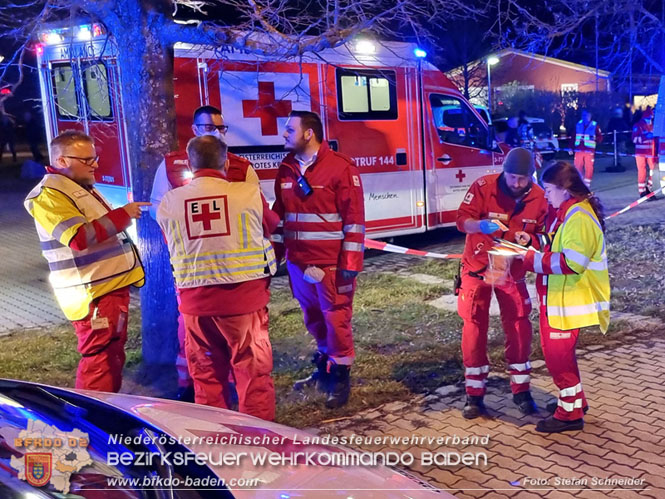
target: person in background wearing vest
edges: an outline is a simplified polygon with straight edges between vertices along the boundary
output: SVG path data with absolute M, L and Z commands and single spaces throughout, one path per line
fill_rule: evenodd
M 151 193 L 152 206 L 150 210 L 151 216 L 155 219 L 160 202 L 164 195 L 172 189 L 188 184 L 193 177 L 193 172 L 189 165 L 186 150 L 179 150 L 166 155 L 156 172 Z M 219 109 L 212 106 L 202 106 L 195 110 L 193 117 L 192 131 L 195 136 L 211 135 L 223 140 L 228 128 Z M 192 380 L 187 369 L 187 363 L 184 350 L 185 332 L 183 320 L 179 315 L 178 320 L 178 331 L 179 349 L 176 361 L 176 367 L 178 375 L 178 391 L 175 398 L 181 401 L 193 401 L 194 397 Z M 228 165 L 225 171 L 226 178 L 230 181 L 245 181 L 259 184 L 259 179 L 249 161 L 231 153 L 227 154 Z M 267 202 L 263 208 L 268 208 Z
M 490 265 L 488 252 L 494 244 L 493 237 L 512 239 L 518 230 L 533 233 L 544 223 L 547 207 L 542 188 L 533 184 L 534 160 L 531 152 L 523 148 L 514 148 L 506 155 L 503 165 L 503 173 L 483 176 L 472 184 L 457 211 L 457 229 L 466 234 L 461 273 L 461 284 L 458 297 L 458 313 L 464 322 L 462 332 L 462 351 L 465 370 L 466 401 L 463 411 L 463 418 L 474 419 L 485 413 L 484 397 L 490 365 L 487 353 L 487 341 L 490 303 L 493 291 L 498 301 L 505 337 L 505 357 L 510 375 L 510 384 L 514 402 L 524 415 L 532 414 L 537 410 L 530 392 L 530 370 L 529 356 L 531 351 L 532 327 L 529 317 L 532 307 L 524 279 L 525 272 L 520 260 L 506 262 L 504 275 L 498 280 L 496 265 Z
M 66 131 L 54 138 L 50 145 L 51 164 L 42 180 L 28 195 L 25 201 L 25 207 L 35 221 L 43 254 L 49 264 L 50 278 L 57 300 L 65 315 L 73 323 L 78 341 L 78 350 L 82 357 L 79 363 L 76 378 L 76 388 L 113 392 L 120 391 L 124 362 L 130 297 L 129 285 L 140 286 L 144 283 L 144 272 L 137 250 L 124 231 L 141 215 L 141 207 L 151 205 L 146 202 L 136 202 L 114 209 L 94 188 L 98 158 L 92 138 L 80 131 Z
M 655 167 L 656 155 L 656 141 L 653 135 L 653 109 L 647 108 L 642 117 L 635 125 L 632 130 L 632 140 L 635 145 L 635 158 L 638 174 L 638 189 L 640 197 L 644 197 L 652 191 L 653 187 L 652 183 L 653 171 Z M 655 200 L 655 196 L 648 199 Z
M 318 350 L 312 358 L 316 371 L 307 378 L 296 382 L 294 390 L 313 385 L 327 394 L 326 407 L 335 408 L 346 405 L 350 392 L 350 371 L 355 355 L 351 323 L 353 298 L 356 287 L 356 276 L 363 268 L 365 222 L 363 191 L 359 172 L 351 159 L 332 150 L 323 138 L 323 128 L 319 114 L 306 111 L 291 111 L 284 133 L 286 149 L 290 151 L 281 164 L 275 182 L 275 202 L 273 209 L 283 221 L 283 234 L 278 230 L 273 237 L 277 251 L 286 251 L 287 268 L 293 294 L 302 308 L 306 327 L 316 340 Z
M 574 156 L 574 162 L 575 166 L 584 180 L 584 182 L 589 188 L 593 176 L 594 168 L 595 151 L 597 146 L 602 142 L 602 134 L 600 128 L 596 122 L 591 120 L 591 114 L 588 110 L 584 109 L 581 115 L 581 120 L 577 123 L 574 146 L 575 155 Z
M 542 349 L 547 366 L 559 391 L 558 403 L 549 404 L 548 408 L 554 415 L 537 423 L 536 431 L 551 433 L 583 429 L 583 416 L 589 408 L 582 387 L 575 351 L 580 328 L 598 324 L 603 334 L 608 330 L 610 315 L 610 290 L 602 207 L 598 198 L 593 196 L 574 167 L 560 160 L 545 170 L 541 176 L 548 202 L 555 209 L 544 226 L 546 231 L 535 236 L 522 232 L 515 234 L 515 241 L 529 248 L 524 255 L 524 265 L 527 270 L 537 273 L 536 285 L 540 304 L 540 333 Z
M 274 420 L 275 396 L 271 373 L 273 365 L 272 350 L 268 334 L 269 276 L 276 271 L 276 263 L 272 246 L 267 237 L 280 221 L 274 216 L 269 223 L 269 230 L 264 231 L 264 211 L 259 185 L 248 182 L 229 182 L 224 173 L 227 151 L 227 145 L 213 136 L 200 136 L 189 140 L 187 153 L 194 177 L 190 183 L 165 194 L 159 206 L 157 220 L 166 238 L 175 279 L 181 301 L 179 309 L 183 317 L 186 331 L 185 348 L 189 372 L 193 378 L 196 403 L 225 408 L 231 408 L 230 373 L 235 377 L 240 411 L 267 420 Z

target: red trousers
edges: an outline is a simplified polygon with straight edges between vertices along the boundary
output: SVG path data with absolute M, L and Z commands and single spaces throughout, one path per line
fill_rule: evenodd
M 356 279 L 344 280 L 335 266 L 319 267 L 325 272 L 325 276 L 321 282 L 314 284 L 306 282 L 303 278 L 305 267 L 287 261 L 287 267 L 293 296 L 299 303 L 303 312 L 306 329 L 313 335 L 317 343 L 318 350 L 326 354 L 336 363 L 342 365 L 351 365 L 355 357 L 353 338 L 351 324 L 353 299 L 356 287 Z
M 273 366 L 272 350 L 268 333 L 268 311 L 266 307 L 255 312 L 232 316 L 198 316 L 183 314 L 187 334 L 185 343 L 189 372 L 193 378 L 196 403 L 225 408 L 231 408 L 231 392 L 229 384 L 229 375 L 232 371 L 235 378 L 239 402 L 239 411 L 270 421 L 274 420 L 275 410 L 275 393 L 271 373 Z
M 550 327 L 547 318 L 545 306 L 540 306 L 540 328 L 541 344 L 547 367 L 553 378 L 554 383 L 560 391 L 558 405 L 554 415 L 556 419 L 567 421 L 584 418 L 583 408 L 588 405 L 582 388 L 580 374 L 577 363 L 575 349 L 579 333 L 579 329 L 563 331 Z
M 490 367 L 487 352 L 487 336 L 489 324 L 489 311 L 492 292 L 492 285 L 463 271 L 461 288 L 458 299 L 458 312 L 464 323 L 462 333 L 462 350 L 465 369 L 466 393 L 472 396 L 483 396 Z M 510 281 L 506 285 L 493 288 L 500 307 L 502 325 L 505 333 L 505 357 L 511 377 L 511 390 L 514 395 L 529 390 L 531 365 L 528 361 L 531 350 L 532 326 L 529 317 L 531 310 L 531 303 L 524 280 L 518 282 Z
M 635 156 L 638 173 L 638 189 L 639 193 L 644 193 L 647 189 L 652 190 L 652 178 L 655 161 L 655 157 Z
M 128 313 L 130 300 L 129 287 L 125 287 L 114 291 L 91 302 L 88 316 L 82 320 L 72 321 L 78 340 L 77 350 L 82 356 L 78 366 L 76 378 L 76 388 L 110 392 L 119 392 L 122 382 L 122 372 L 125 361 L 125 352 L 124 348 L 127 338 Z
M 587 186 L 590 186 L 594 171 L 595 151 L 576 151 L 574 157 L 574 165 L 579 172 Z
M 193 382 L 188 370 L 185 348 L 185 342 L 186 334 L 183 315 L 179 313 L 178 318 L 178 329 L 177 331 L 179 346 L 175 364 L 176 366 L 178 387 L 185 388 L 191 386 Z M 181 302 L 180 295 L 178 290 L 176 287 L 176 297 L 178 305 L 179 306 Z

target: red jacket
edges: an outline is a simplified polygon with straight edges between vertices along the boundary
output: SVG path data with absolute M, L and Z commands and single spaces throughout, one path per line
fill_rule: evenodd
M 498 231 L 490 235 L 486 235 L 482 233 L 467 234 L 462 262 L 465 270 L 482 273 L 488 266 L 488 257 L 487 252 L 493 245 L 493 237 L 499 237 L 514 242 L 515 232 L 524 231 L 532 235 L 543 227 L 548 209 L 543 190 L 535 183 L 523 198 L 520 203 L 502 189 L 503 181 L 502 174 L 494 174 L 481 177 L 472 184 L 457 212 L 457 228 L 464 233 L 464 222 L 469 219 L 481 220 L 486 219 L 497 219 L 510 229 L 506 232 Z M 525 275 L 520 261 L 516 260 L 511 267 L 511 273 L 514 279 L 520 279 Z
M 304 176 L 314 192 L 306 197 L 298 183 L 300 167 L 292 152 L 286 156 L 279 168 L 275 183 L 275 201 L 273 209 L 283 221 L 283 233 L 279 228 L 273 237 L 273 242 L 284 243 L 288 262 L 306 265 L 336 265 L 342 270 L 361 271 L 363 266 L 365 222 L 363 189 L 359 173 L 351 159 L 330 149 L 325 140 L 320 147 L 315 161 L 306 171 Z M 276 243 L 276 253 L 280 252 Z
M 182 150 L 172 152 L 165 155 L 165 160 L 166 174 L 170 185 L 174 188 L 188 184 L 193 177 L 192 171 L 189 165 L 186 151 Z M 251 163 L 242 157 L 229 152 L 227 155 L 229 162 L 229 167 L 226 173 L 226 178 L 231 182 L 245 181 L 247 176 L 247 170 L 251 167 Z
M 647 123 L 642 119 L 633 127 L 632 134 L 632 140 L 635 145 L 635 156 L 656 158 L 656 141 L 653 135 L 653 123 Z

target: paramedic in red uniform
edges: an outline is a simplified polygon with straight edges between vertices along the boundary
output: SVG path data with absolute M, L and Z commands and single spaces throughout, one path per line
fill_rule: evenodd
M 167 240 L 174 276 L 181 300 L 180 307 L 186 330 L 185 348 L 189 371 L 193 379 L 196 403 L 225 408 L 231 407 L 231 390 L 229 379 L 231 372 L 236 382 L 240 411 L 267 420 L 274 420 L 275 402 L 274 387 L 271 375 L 273 364 L 268 329 L 269 276 L 277 269 L 272 246 L 263 227 L 264 220 L 263 203 L 258 185 L 250 182 L 229 182 L 224 173 L 227 149 L 224 142 L 208 135 L 191 139 L 187 147 L 188 158 L 195 175 L 191 182 L 164 195 L 157 214 L 157 220 Z M 274 217 L 272 229 L 280 221 Z
M 154 178 L 151 196 L 152 206 L 150 210 L 151 216 L 155 218 L 162 197 L 171 189 L 185 185 L 191 181 L 193 174 L 188 162 L 187 153 L 184 149 L 167 154 L 158 168 Z M 223 140 L 228 128 L 225 124 L 220 110 L 212 106 L 202 106 L 195 110 L 193 117 L 192 131 L 194 136 L 213 135 Z M 176 367 L 178 374 L 178 391 L 176 398 L 182 401 L 193 401 L 193 390 L 191 377 L 188 373 L 184 350 L 185 331 L 182 317 L 178 316 L 178 330 L 179 350 L 176 362 Z M 246 181 L 258 184 L 259 180 L 249 161 L 228 152 L 227 157 L 229 165 L 225 174 L 229 181 Z
M 465 372 L 467 398 L 463 413 L 466 419 L 479 417 L 485 410 L 483 401 L 486 381 L 490 367 L 487 352 L 487 339 L 490 302 L 493 289 L 499 304 L 503 328 L 506 336 L 505 355 L 511 377 L 510 383 L 514 401 L 522 413 L 531 414 L 537 409 L 530 393 L 530 366 L 528 358 L 531 350 L 532 326 L 529 317 L 532 308 L 524 279 L 524 272 L 521 260 L 510 261 L 504 281 L 493 285 L 487 282 L 491 270 L 487 251 L 493 246 L 493 236 L 512 241 L 517 230 L 533 233 L 542 226 L 546 215 L 547 206 L 542 189 L 533 183 L 534 163 L 531 152 L 523 148 L 515 148 L 508 153 L 503 163 L 503 173 L 483 176 L 472 184 L 458 210 L 457 228 L 467 234 L 462 262 L 461 283 L 458 299 L 458 313 L 464 322 L 462 334 L 462 349 Z M 499 221 L 508 231 L 503 232 Z
M 600 128 L 596 122 L 591 119 L 591 114 L 588 110 L 584 109 L 581 114 L 581 119 L 576 125 L 576 129 L 574 145 L 574 164 L 588 188 L 591 184 L 594 171 L 595 152 L 597 147 L 602 141 L 603 137 Z
M 638 174 L 638 189 L 640 197 L 645 196 L 653 190 L 652 179 L 654 167 L 656 160 L 656 141 L 653 134 L 653 110 L 649 107 L 643 114 L 641 120 L 636 123 L 632 131 L 632 140 L 635 145 L 635 158 Z M 650 200 L 654 200 L 653 196 Z
M 315 372 L 309 377 L 296 383 L 295 390 L 313 384 L 327 393 L 326 407 L 335 408 L 347 403 L 350 390 L 350 369 L 355 356 L 351 324 L 353 298 L 356 287 L 356 277 L 363 265 L 365 224 L 363 191 L 359 173 L 351 159 L 332 150 L 323 138 L 323 126 L 317 113 L 302 111 L 292 111 L 286 124 L 285 147 L 290 152 L 280 165 L 275 183 L 276 200 L 273 209 L 283 220 L 283 233 L 279 228 L 273 236 L 273 243 L 284 243 L 288 270 L 292 291 L 303 311 L 306 328 L 315 338 L 318 350 L 314 356 Z M 276 246 L 277 251 L 283 251 L 282 247 Z
M 131 225 L 132 219 L 141 217 L 141 207 L 151 203 L 135 202 L 113 210 L 110 205 L 94 187 L 98 158 L 92 138 L 79 131 L 65 131 L 52 140 L 50 146 L 51 165 L 42 180 L 28 195 L 25 201 L 25 208 L 35 220 L 43 255 L 49 263 L 50 279 L 57 300 L 67 319 L 72 321 L 78 341 L 77 348 L 81 355 L 76 376 L 76 388 L 118 393 L 121 387 L 125 354 L 130 296 L 129 285 L 140 286 L 144 283 L 144 273 L 138 253 L 125 231 Z

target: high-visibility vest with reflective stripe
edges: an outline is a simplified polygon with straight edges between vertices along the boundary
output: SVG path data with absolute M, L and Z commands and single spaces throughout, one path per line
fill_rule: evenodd
M 171 263 L 177 286 L 181 288 L 189 288 L 219 284 L 229 284 L 264 278 L 268 275 L 266 269 L 273 275 L 276 271 L 276 262 L 272 245 L 263 235 L 262 221 L 263 207 L 258 185 L 246 182 L 231 182 L 215 177 L 198 177 L 185 186 L 169 191 L 163 198 L 157 213 L 157 220 L 167 239 Z M 216 200 L 215 208 L 220 210 L 215 215 L 215 221 L 208 224 L 194 219 L 199 216 L 192 213 L 192 201 L 211 203 Z
M 596 149 L 596 133 L 597 123 L 594 121 L 590 121 L 586 128 L 581 120 L 576 124 L 576 135 L 575 144 L 576 148 L 581 145 L 589 149 Z
M 562 330 L 568 330 L 599 324 L 602 332 L 606 332 L 609 326 L 610 310 L 610 288 L 605 241 L 601 226 L 589 202 L 585 200 L 570 207 L 566 213 L 563 223 L 556 232 L 552 244 L 551 251 L 564 253 L 568 265 L 577 274 L 553 274 L 548 276 L 546 304 L 548 321 L 551 327 Z
M 77 251 L 64 244 L 73 238 L 81 225 L 101 218 L 109 212 L 108 208 L 86 189 L 64 175 L 46 174 L 42 180 L 27 196 L 24 205 L 27 210 L 34 218 L 43 254 L 48 263 L 50 271 L 49 279 L 59 304 L 68 320 L 77 320 L 85 318 L 89 312 L 89 304 L 93 299 L 130 284 L 142 284 L 144 273 L 137 251 L 126 233 L 122 232 L 100 243 L 91 245 L 85 250 Z M 42 212 L 34 209 L 34 200 L 39 197 L 51 198 L 54 191 L 64 194 L 79 211 L 81 215 L 64 220 L 53 228 L 45 218 Z M 58 209 L 57 199 L 52 205 L 51 213 Z M 93 191 L 102 199 L 98 191 Z

